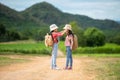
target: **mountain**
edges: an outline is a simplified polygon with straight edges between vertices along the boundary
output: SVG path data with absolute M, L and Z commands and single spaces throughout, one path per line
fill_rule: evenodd
M 55 23 L 59 23 L 62 22 L 58 20 L 62 19 L 64 19 L 59 17 L 61 17 L 63 13 L 59 10 L 51 5 L 51 4 L 44 2 L 43 3 L 39 3 L 34 5 L 22 12 L 20 12 L 24 15 L 23 16 L 32 20 L 34 19 L 36 21 L 41 22 L 47 24 Z
M 19 30 L 25 30 L 27 28 L 34 27 L 38 26 L 36 27 L 40 26 L 40 22 L 39 24 L 37 21 L 24 17 L 21 13 L 21 12 L 16 11 L 0 3 L 0 24 L 3 24 L 9 29 L 13 28 Z
M 8 7 L 0 3 L 0 24 L 2 24 L 16 27 L 16 22 L 17 20 L 21 21 L 24 20 L 23 16 L 19 14 L 20 13 L 16 11 L 12 9 L 11 9 Z M 19 23 L 18 21 L 17 23 Z
M 66 25 L 64 24 L 69 23 L 73 21 L 76 21 L 80 27 L 85 28 L 83 29 L 90 27 L 96 27 L 102 30 L 108 30 L 106 31 L 112 30 L 119 31 L 120 29 L 120 24 L 112 20 L 107 19 L 105 20 L 101 20 L 93 19 L 87 16 L 81 15 L 75 15 L 67 13 L 65 13 L 53 6 L 53 5 L 46 2 L 40 2 L 42 3 L 38 3 L 32 6 L 21 12 L 16 11 L 0 3 L 0 24 L 4 24 L 9 28 L 11 27 L 22 30 L 29 29 L 40 29 L 42 27 L 49 26 L 49 25 L 54 23 L 60 26 L 62 25 Z
M 67 13 L 63 13 L 63 12 L 56 8 L 52 5 L 46 2 L 41 2 L 43 3 L 39 3 L 34 5 L 22 12 L 22 13 L 24 16 L 25 17 L 27 16 L 29 18 L 34 18 L 35 20 L 40 22 L 41 21 L 46 24 L 51 25 L 49 24 L 55 23 L 59 25 L 65 24 L 70 22 L 73 21 L 77 21 L 78 24 L 85 28 L 93 26 L 97 27 L 101 29 L 105 29 L 106 27 L 106 29 L 111 28 L 120 28 L 120 25 L 114 21 L 112 20 L 106 20 L 108 19 L 104 20 L 96 20 L 91 18 L 87 16 L 79 15 L 75 15 Z

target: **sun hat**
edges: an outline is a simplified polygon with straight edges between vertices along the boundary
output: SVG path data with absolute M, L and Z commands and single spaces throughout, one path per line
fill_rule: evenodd
M 64 28 L 63 29 L 73 30 L 71 28 L 71 25 L 70 24 L 66 24 Z
M 58 28 L 56 24 L 52 24 L 51 26 L 50 24 L 50 31 L 52 31 Z

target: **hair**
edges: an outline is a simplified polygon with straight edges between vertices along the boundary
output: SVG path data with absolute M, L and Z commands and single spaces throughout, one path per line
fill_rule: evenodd
M 52 34 L 54 31 L 55 30 L 51 31 L 50 30 L 49 35 L 53 35 Z
M 72 31 L 70 30 L 68 30 L 68 36 L 71 35 L 73 35 L 74 38 L 74 35 Z

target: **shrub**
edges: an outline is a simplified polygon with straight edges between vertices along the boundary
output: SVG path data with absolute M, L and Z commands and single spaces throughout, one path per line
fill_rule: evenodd
M 86 46 L 94 47 L 95 46 L 101 46 L 105 44 L 105 36 L 103 32 L 98 29 L 93 27 L 94 28 L 88 28 L 84 33 L 84 35 L 86 39 Z
M 77 35 L 78 39 L 78 46 L 85 46 L 86 42 L 85 43 L 85 39 L 83 35 L 84 31 L 83 30 L 80 26 L 78 26 L 77 22 L 74 21 L 70 23 L 72 27 L 72 30 L 75 35 Z
M 104 53 L 111 54 L 112 52 L 112 54 L 116 53 L 120 53 L 120 46 L 119 46 L 115 44 L 106 44 L 106 45 L 98 47 L 80 47 L 76 50 L 72 52 L 75 54 L 80 53 L 78 54 L 83 53 L 92 53 L 90 54 L 97 53 Z
M 118 35 L 113 38 L 111 40 L 112 43 L 115 43 L 120 45 L 120 35 Z

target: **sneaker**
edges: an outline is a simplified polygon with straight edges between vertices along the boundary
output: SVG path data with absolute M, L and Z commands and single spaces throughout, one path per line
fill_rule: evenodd
M 66 70 L 69 69 L 67 68 L 69 67 L 66 67 L 62 69 Z
M 68 70 L 72 70 L 72 67 L 69 67 Z
M 54 70 L 60 70 L 60 68 L 56 67 L 54 68 L 52 69 Z

